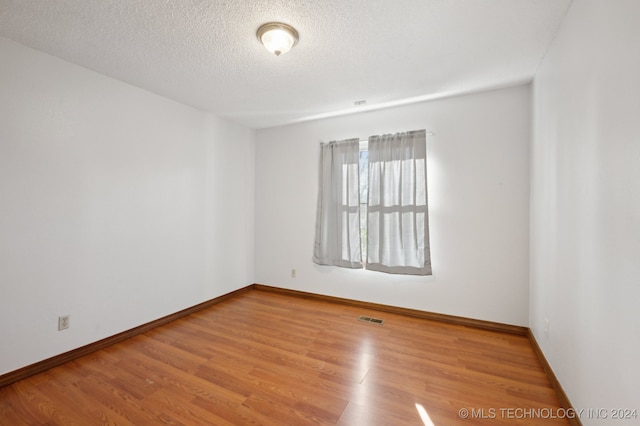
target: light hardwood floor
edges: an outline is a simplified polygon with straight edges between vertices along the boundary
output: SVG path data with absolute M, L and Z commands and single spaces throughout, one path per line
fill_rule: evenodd
M 547 425 L 568 425 L 565 419 L 538 419 L 558 414 L 559 402 L 526 337 L 477 329 L 258 290 L 250 290 L 217 305 L 40 374 L 0 389 L 0 425 L 142 425 L 161 424 L 184 425 L 304 425 L 308 424 L 369 425 Z M 357 320 L 362 315 L 384 319 L 382 325 Z

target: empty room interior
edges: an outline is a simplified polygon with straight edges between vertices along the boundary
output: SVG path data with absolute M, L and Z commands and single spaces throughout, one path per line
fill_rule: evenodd
M 640 132 L 640 2 L 633 0 L 328 0 L 324 1 L 112 0 L 0 0 L 0 424 L 256 424 L 425 425 L 526 424 L 640 425 Z M 413 192 L 412 210 L 375 201 L 391 192 L 392 165 L 403 163 L 427 186 Z M 386 161 L 407 141 L 414 144 L 411 161 Z M 327 179 L 354 171 L 354 177 L 329 186 Z

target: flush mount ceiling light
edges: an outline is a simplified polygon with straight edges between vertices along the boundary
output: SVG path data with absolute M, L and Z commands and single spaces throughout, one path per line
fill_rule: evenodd
M 298 32 L 292 27 L 283 23 L 272 22 L 261 25 L 257 31 L 257 36 L 266 49 L 277 56 L 287 53 L 298 41 Z

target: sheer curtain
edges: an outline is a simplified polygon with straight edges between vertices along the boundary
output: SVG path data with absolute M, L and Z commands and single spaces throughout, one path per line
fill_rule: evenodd
M 390 135 L 371 136 L 368 143 L 369 157 L 369 187 L 367 223 L 368 255 L 366 269 L 391 273 L 421 275 L 432 275 L 431 267 L 428 223 L 426 157 L 426 130 L 421 130 Z
M 313 261 L 323 265 L 332 265 L 353 268 L 362 268 L 360 240 L 359 193 L 359 139 L 354 139 L 321 144 L 320 169 L 320 178 L 317 209 L 316 232 Z

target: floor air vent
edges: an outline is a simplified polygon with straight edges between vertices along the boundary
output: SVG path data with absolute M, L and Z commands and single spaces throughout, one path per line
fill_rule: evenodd
M 365 316 L 360 316 L 359 319 L 359 321 L 371 322 L 372 323 L 379 324 L 383 324 L 384 321 L 381 319 L 373 318 Z

